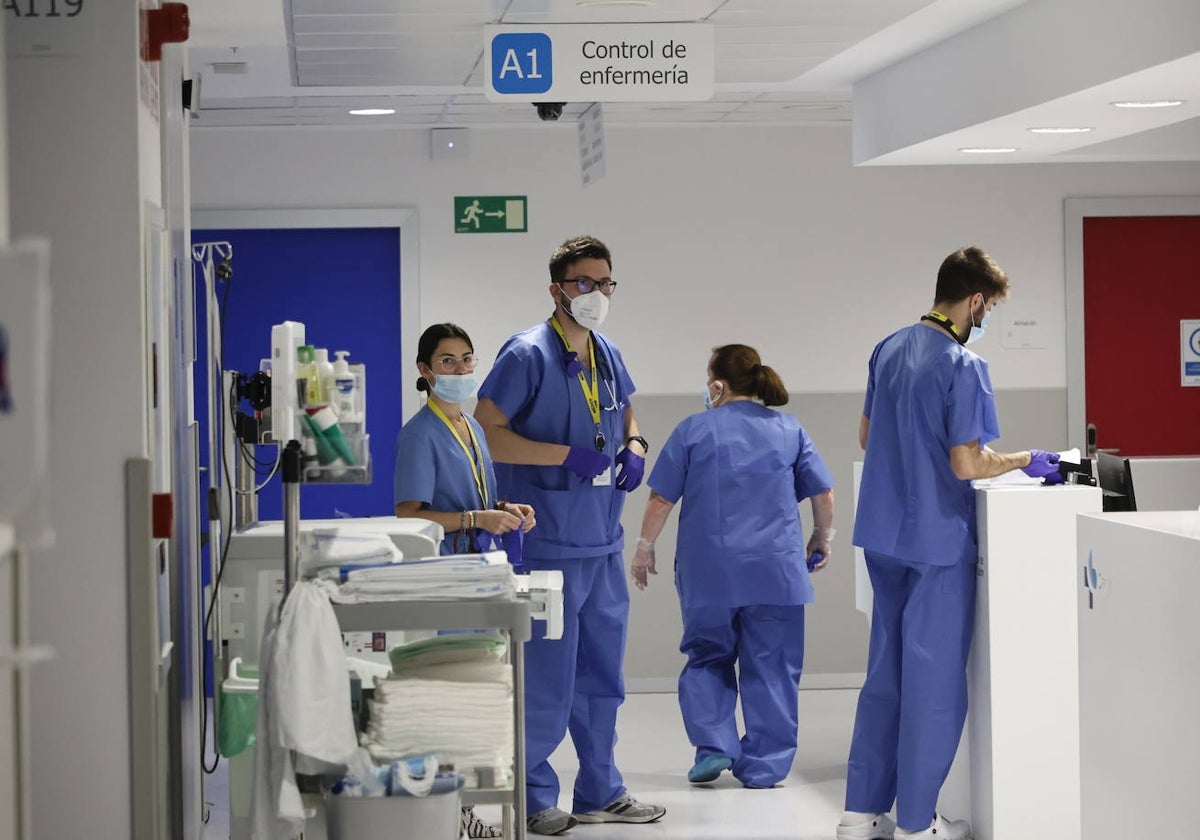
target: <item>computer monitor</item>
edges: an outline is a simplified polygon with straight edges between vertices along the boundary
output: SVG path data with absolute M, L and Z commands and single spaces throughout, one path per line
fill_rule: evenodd
M 1098 451 L 1096 455 L 1096 467 L 1098 482 L 1102 492 L 1102 508 L 1104 512 L 1119 511 L 1136 511 L 1136 505 L 1131 471 L 1129 459 Z

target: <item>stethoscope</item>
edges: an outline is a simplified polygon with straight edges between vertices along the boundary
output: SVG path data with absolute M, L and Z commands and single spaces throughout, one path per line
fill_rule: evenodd
M 593 346 L 597 355 L 597 373 L 610 397 L 610 405 L 601 404 L 601 412 L 618 410 L 619 405 L 615 390 L 615 379 L 612 372 L 612 368 L 605 351 L 600 342 L 593 340 Z M 607 442 L 606 437 L 598 423 L 596 427 L 595 445 L 598 451 L 603 452 Z
M 589 340 L 593 348 L 593 368 L 597 380 L 602 381 L 610 399 L 610 405 L 603 405 L 598 384 L 595 390 L 595 396 L 591 395 L 584 379 L 582 366 L 575 351 L 571 350 L 569 344 L 555 321 L 551 318 L 550 323 L 562 341 L 566 351 L 563 357 L 564 364 L 568 377 L 577 376 L 583 389 L 585 397 L 591 406 L 595 406 L 592 410 L 595 423 L 595 436 L 594 441 L 597 451 L 603 452 L 606 446 L 607 440 L 601 428 L 600 418 L 604 411 L 615 411 L 620 408 L 615 388 L 615 377 L 610 360 L 602 343 L 593 336 Z

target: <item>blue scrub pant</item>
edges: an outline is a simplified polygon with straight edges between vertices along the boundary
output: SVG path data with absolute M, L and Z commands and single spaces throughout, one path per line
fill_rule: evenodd
M 947 566 L 912 563 L 867 551 L 866 562 L 875 594 L 866 680 L 860 694 L 848 764 L 846 810 L 873 813 L 888 812 L 896 802 L 898 826 L 909 831 L 924 831 L 934 818 L 939 793 L 955 757 L 967 711 L 967 662 L 974 625 L 976 585 L 976 563 L 962 562 Z
M 688 607 L 683 609 L 684 630 L 680 651 L 689 657 L 678 681 L 678 698 L 688 738 L 696 748 L 696 762 L 713 753 L 722 753 L 733 759 L 732 772 L 747 787 L 771 787 L 788 775 L 797 749 L 798 684 L 803 665 L 804 643 L 804 605 L 733 607 Z M 739 739 L 734 707 L 740 691 L 746 734 Z
M 527 777 L 527 805 L 529 816 L 558 805 L 560 787 L 558 778 L 548 760 L 569 729 L 579 760 L 572 811 L 579 813 L 602 809 L 625 791 L 622 777 L 615 764 L 616 714 L 625 696 L 622 670 L 629 602 L 622 554 L 616 553 L 607 556 L 561 560 L 524 559 L 529 570 L 561 570 L 564 578 L 564 632 L 561 640 L 540 639 L 535 627 L 534 638 L 526 643 L 525 706 Z

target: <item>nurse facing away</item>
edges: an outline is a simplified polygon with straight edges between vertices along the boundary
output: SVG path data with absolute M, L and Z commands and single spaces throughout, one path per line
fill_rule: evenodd
M 678 682 L 679 702 L 687 734 L 696 751 L 688 778 L 693 784 L 713 781 L 727 768 L 748 788 L 770 788 L 787 776 L 797 749 L 798 685 L 803 663 L 805 605 L 814 599 L 809 572 L 821 569 L 829 560 L 834 506 L 831 473 L 797 418 L 774 409 L 789 400 L 781 379 L 750 346 L 732 344 L 716 348 L 709 360 L 704 398 L 707 411 L 687 417 L 671 432 L 649 478 L 650 495 L 631 572 L 638 588 L 646 588 L 649 574 L 657 574 L 654 544 L 676 502 L 681 504 L 674 574 L 684 625 L 680 651 L 688 657 Z M 797 505 L 809 499 L 814 526 L 806 545 Z M 739 736 L 734 707 L 740 695 L 746 734 Z
M 949 821 L 936 812 L 938 796 L 956 753 L 967 711 L 967 662 L 974 620 L 977 557 L 975 496 L 970 482 L 1016 470 L 1058 484 L 1057 455 L 1040 450 L 998 454 L 986 445 L 1000 435 L 988 363 L 965 346 L 983 336 L 991 309 L 1009 295 L 1009 278 L 992 258 L 975 246 L 949 254 L 938 271 L 933 308 L 916 322 L 883 339 L 872 352 L 859 439 L 865 452 L 853 543 L 863 548 L 874 593 L 867 675 L 859 699 L 848 762 L 845 812 L 835 834 L 839 840 L 889 840 L 893 837 L 963 840 L 972 833 L 966 820 Z M 887 814 L 895 803 L 896 821 Z

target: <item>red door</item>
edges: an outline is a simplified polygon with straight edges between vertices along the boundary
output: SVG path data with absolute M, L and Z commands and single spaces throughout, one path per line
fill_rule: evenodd
M 1096 217 L 1083 219 L 1083 255 L 1086 421 L 1097 426 L 1097 447 L 1117 449 L 1124 456 L 1200 455 L 1200 387 L 1182 387 L 1180 320 L 1200 318 L 1200 217 L 1190 216 Z

